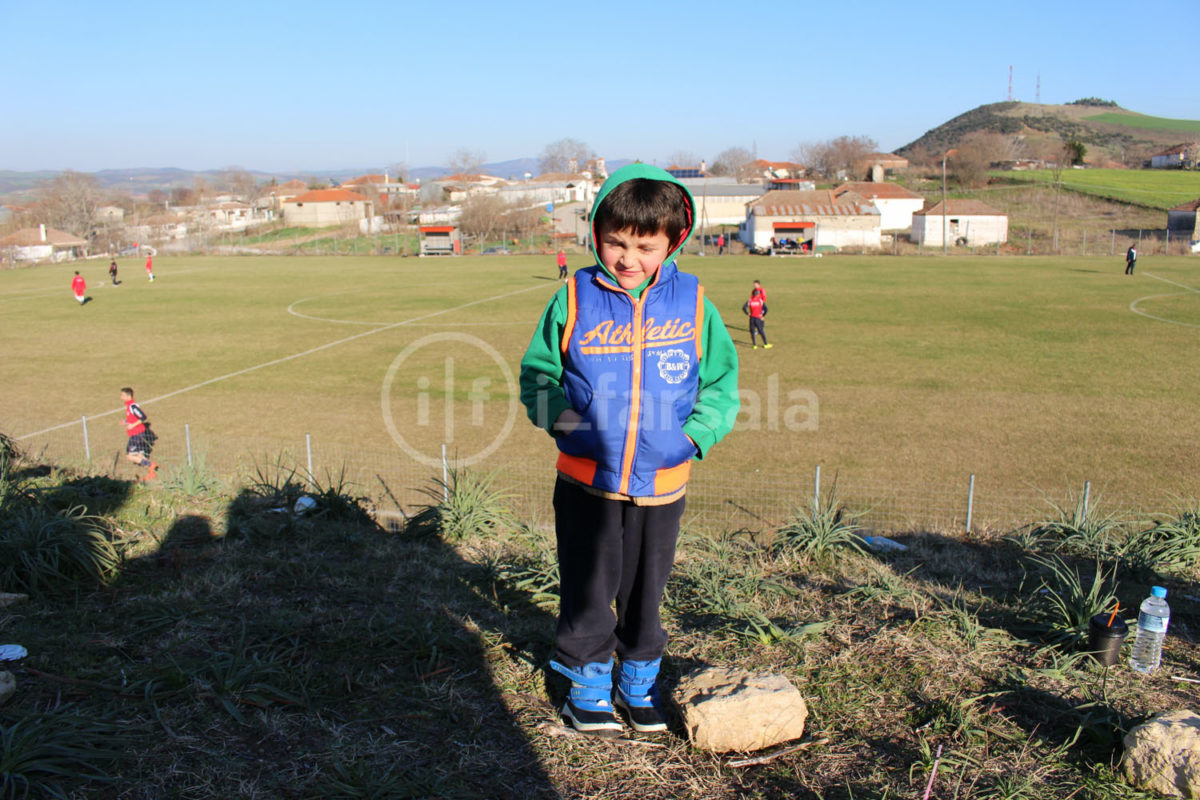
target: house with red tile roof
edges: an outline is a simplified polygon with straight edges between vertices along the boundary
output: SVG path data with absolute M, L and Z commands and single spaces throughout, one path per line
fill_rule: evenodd
M 803 165 L 794 162 L 780 161 L 770 161 L 763 159 L 757 159 L 748 165 L 755 173 L 766 179 L 796 179 L 802 177 L 805 171 Z
M 1150 163 L 1151 168 L 1194 168 L 1200 160 L 1200 142 L 1187 142 L 1172 147 L 1151 156 Z
M 798 191 L 772 190 L 747 205 L 746 219 L 739 228 L 739 240 L 749 247 L 765 249 L 785 239 L 807 244 L 806 252 L 833 251 L 849 248 L 877 249 L 881 246 L 880 212 L 876 207 L 857 195 L 847 195 L 839 199 L 830 190 Z
M 910 231 L 912 222 L 912 215 L 925 207 L 925 200 L 923 196 L 894 183 L 862 181 L 849 181 L 833 189 L 834 196 L 840 198 L 847 194 L 852 193 L 872 203 L 879 209 L 881 216 L 881 231 Z
M 36 227 L 21 229 L 0 239 L 0 251 L 4 261 L 11 262 L 15 261 L 32 262 L 46 260 L 58 262 L 86 256 L 88 242 L 67 232 L 48 227 L 43 224 Z
M 981 201 L 970 199 L 950 199 L 913 214 L 911 240 L 919 245 L 942 247 L 944 231 L 946 243 L 963 246 L 977 246 L 1007 242 L 1008 226 L 1008 216 Z
M 364 195 L 344 189 L 332 189 L 312 190 L 282 202 L 282 216 L 287 226 L 320 227 L 338 226 L 374 217 L 374 204 Z

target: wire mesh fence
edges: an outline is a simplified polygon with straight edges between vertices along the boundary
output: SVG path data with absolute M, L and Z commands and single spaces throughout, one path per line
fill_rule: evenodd
M 688 489 L 684 527 L 711 531 L 776 529 L 797 512 L 831 496 L 849 511 L 861 515 L 857 523 L 875 532 L 1009 532 L 1058 516 L 1058 509 L 1069 512 L 1089 488 L 1082 486 L 1044 491 L 1036 487 L 996 487 L 971 475 L 940 483 L 901 479 L 885 481 L 861 479 L 832 465 L 799 465 L 785 473 L 737 472 L 706 463 L 695 466 Z M 184 429 L 160 434 L 153 456 L 165 481 L 190 464 L 235 486 L 291 479 L 321 490 L 333 487 L 347 494 L 368 498 L 381 515 L 404 516 L 441 496 L 444 483 L 453 481 L 453 459 L 434 465 L 420 462 L 390 443 L 348 445 L 301 434 L 289 440 L 229 438 L 185 424 Z M 30 457 L 98 474 L 133 480 L 139 469 L 125 458 L 126 438 L 121 425 L 96 418 L 21 439 L 18 444 Z M 554 460 L 550 453 L 543 463 L 506 463 L 500 456 L 471 469 L 494 473 L 496 490 L 505 493 L 509 505 L 518 517 L 534 527 L 551 525 Z M 1178 498 L 1125 497 L 1105 491 L 1104 510 L 1127 518 L 1174 507 Z

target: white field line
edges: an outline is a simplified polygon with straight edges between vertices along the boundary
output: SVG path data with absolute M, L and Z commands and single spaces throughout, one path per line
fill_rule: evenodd
M 143 406 L 170 398 L 207 386 L 265 368 L 288 362 L 376 334 L 475 306 L 546 288 L 543 284 L 464 303 L 456 306 L 372 329 L 290 355 L 268 361 L 219 376 L 146 400 L 139 400 L 139 405 Z M 80 419 L 67 422 L 15 437 L 19 441 L 80 424 Z M 88 416 L 87 419 L 96 419 L 123 412 L 123 407 Z
M 1144 317 L 1174 325 L 1193 328 L 1200 328 L 1200 324 L 1179 321 L 1153 315 L 1138 308 L 1138 304 L 1144 301 L 1160 298 L 1178 296 L 1189 292 L 1200 294 L 1200 290 L 1150 273 L 1142 273 L 1149 277 L 1181 288 L 1186 291 L 1150 295 L 1139 298 L 1130 303 L 1129 310 Z

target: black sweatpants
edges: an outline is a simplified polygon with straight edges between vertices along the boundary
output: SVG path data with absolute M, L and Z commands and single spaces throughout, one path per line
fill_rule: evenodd
M 660 603 L 673 563 L 680 521 L 684 510 L 685 498 L 660 506 L 638 506 L 630 502 L 599 497 L 560 477 L 555 484 L 554 499 L 561 602 L 556 634 L 557 659 L 566 666 L 577 667 L 589 663 L 609 661 L 615 651 L 621 659 L 652 660 L 661 656 L 668 638 L 660 620 Z
M 761 339 L 764 345 L 768 343 L 765 331 L 765 320 L 760 317 L 749 317 L 749 331 L 752 344 L 756 344 L 755 337 L 756 332 Z

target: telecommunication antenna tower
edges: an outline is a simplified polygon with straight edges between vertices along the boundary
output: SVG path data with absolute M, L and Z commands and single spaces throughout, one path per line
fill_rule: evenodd
M 1036 89 L 1036 93 L 1035 102 L 1040 105 L 1040 72 L 1037 76 Z
M 1013 68 L 1010 64 L 1009 73 L 1007 96 L 1007 101 L 1012 103 L 1013 99 L 1013 90 L 1012 86 L 1013 78 Z

